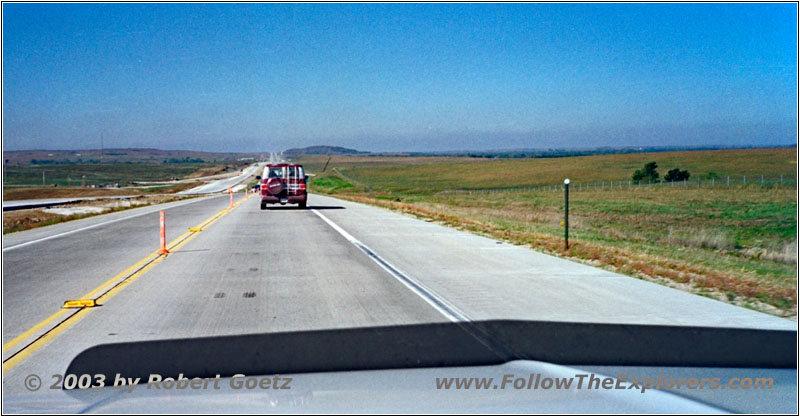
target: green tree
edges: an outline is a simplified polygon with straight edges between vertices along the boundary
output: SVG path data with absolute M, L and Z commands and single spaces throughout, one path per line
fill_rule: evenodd
M 664 177 L 665 182 L 671 182 L 688 180 L 690 173 L 686 170 L 681 170 L 678 168 L 674 168 L 669 171 Z
M 643 168 L 634 172 L 632 179 L 634 183 L 656 183 L 660 182 L 660 176 L 657 171 L 658 165 L 654 160 L 645 164 Z

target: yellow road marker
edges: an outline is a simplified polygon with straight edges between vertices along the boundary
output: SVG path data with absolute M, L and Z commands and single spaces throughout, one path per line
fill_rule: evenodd
M 194 227 L 187 229 L 192 232 L 201 232 L 203 229 L 199 227 Z
M 88 299 L 95 298 L 94 295 L 114 282 L 129 274 L 139 268 L 145 263 L 151 261 L 154 256 L 157 256 L 157 252 L 154 251 L 133 265 L 87 293 L 83 295 L 80 299 Z M 60 310 L 42 321 L 31 328 L 3 345 L 3 352 L 5 352 L 22 341 L 52 322 L 61 316 L 66 311 Z M 180 239 L 183 235 L 169 244 L 171 245 Z
M 8 371 L 76 322 L 91 310 L 90 306 L 81 306 L 67 307 L 68 301 L 60 310 L 50 316 L 3 345 L 3 353 L 13 347 L 69 312 L 69 308 L 79 308 L 71 315 L 67 317 L 9 358 L 4 361 L 2 370 L 4 373 Z M 89 292 L 78 300 L 70 300 L 93 302 L 95 306 L 110 298 L 136 279 L 166 258 L 168 254 L 160 255 L 155 251 L 125 270 Z M 179 249 L 198 234 L 190 229 L 167 245 L 171 251 Z M 213 224 L 231 210 L 225 209 L 206 220 L 196 227 L 201 230 Z M 95 295 L 121 278 L 129 274 L 136 271 L 129 276 L 99 295 Z
M 97 306 L 95 299 L 81 299 L 79 300 L 69 300 L 65 302 L 62 308 L 76 308 L 93 307 Z

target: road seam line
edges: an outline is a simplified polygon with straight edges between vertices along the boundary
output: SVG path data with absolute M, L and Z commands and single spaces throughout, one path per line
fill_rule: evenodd
M 24 332 L 3 345 L 2 353 L 4 353 L 11 348 L 27 338 L 55 320 L 60 316 L 70 311 L 69 310 L 61 309 Z

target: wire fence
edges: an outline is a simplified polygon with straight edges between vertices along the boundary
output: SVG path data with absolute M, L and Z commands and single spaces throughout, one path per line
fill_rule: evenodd
M 593 191 L 634 190 L 657 188 L 691 189 L 708 188 L 761 187 L 796 187 L 796 178 L 785 176 L 744 175 L 742 176 L 730 176 L 711 178 L 701 178 L 670 182 L 662 181 L 658 182 L 646 181 L 636 182 L 632 180 L 601 181 L 585 182 L 571 182 L 570 187 L 570 192 Z M 460 189 L 442 190 L 440 194 L 480 194 L 518 192 L 558 191 L 565 189 L 563 184 L 556 184 L 518 187 L 490 188 Z

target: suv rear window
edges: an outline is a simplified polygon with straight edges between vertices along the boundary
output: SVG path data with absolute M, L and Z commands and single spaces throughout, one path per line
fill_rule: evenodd
M 303 176 L 303 171 L 302 167 L 296 166 L 289 166 L 288 169 L 288 177 L 291 178 L 302 178 Z

